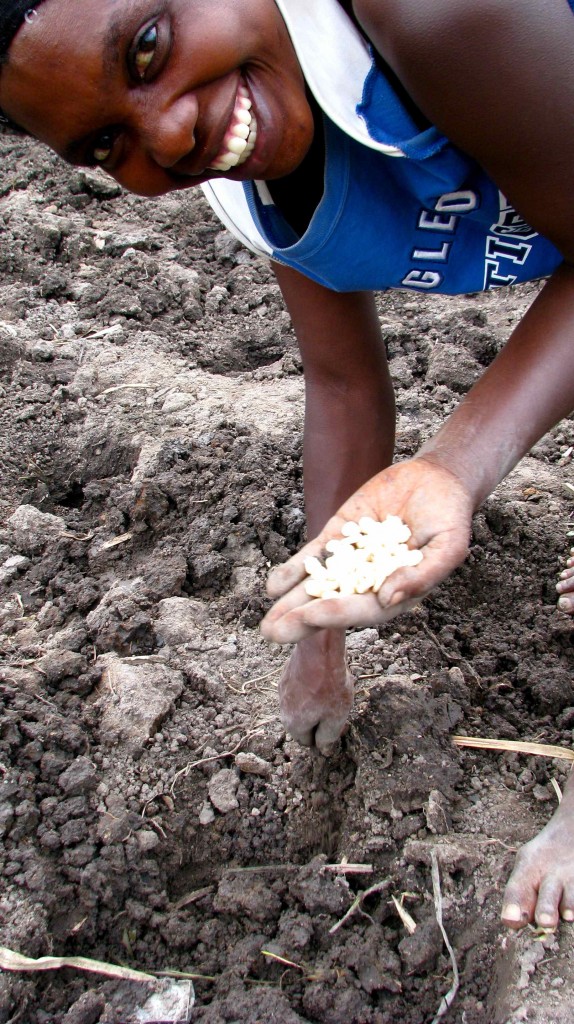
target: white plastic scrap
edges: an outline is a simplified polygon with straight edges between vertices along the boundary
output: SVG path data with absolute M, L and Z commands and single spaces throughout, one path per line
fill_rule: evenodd
M 334 539 L 326 542 L 325 549 L 329 554 L 323 562 L 317 557 L 307 557 L 304 566 L 309 578 L 304 582 L 307 595 L 316 598 L 344 597 L 379 590 L 386 578 L 399 568 L 418 564 L 423 558 L 421 550 L 408 548 L 407 543 L 412 534 L 409 528 L 398 516 L 389 515 L 382 523 L 365 516 L 357 522 L 349 521 L 341 528 L 342 539 Z

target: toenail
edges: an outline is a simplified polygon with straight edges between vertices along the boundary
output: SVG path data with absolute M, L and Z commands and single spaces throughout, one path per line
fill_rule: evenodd
M 570 909 L 565 909 L 562 914 L 563 920 L 567 922 L 571 922 L 574 921 L 574 911 Z
M 538 925 L 543 928 L 554 928 L 556 924 L 554 917 L 549 913 L 542 913 L 538 916 L 537 921 Z
M 571 600 L 566 597 L 560 597 L 557 603 L 558 607 L 562 610 L 567 611 L 571 611 L 572 606 L 571 605 Z
M 521 907 L 517 904 L 511 903 L 502 908 L 502 916 L 504 920 L 518 922 L 522 921 L 523 917 Z

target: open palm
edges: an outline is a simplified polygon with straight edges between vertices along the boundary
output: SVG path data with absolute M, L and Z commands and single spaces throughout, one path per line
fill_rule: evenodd
M 461 563 L 467 553 L 472 513 L 472 502 L 461 482 L 449 471 L 421 457 L 395 465 L 374 476 L 345 502 L 319 535 L 269 577 L 268 591 L 271 597 L 279 599 L 262 622 L 262 632 L 267 639 L 282 643 L 297 642 L 318 629 L 372 626 L 388 620 L 410 608 Z M 328 540 L 339 536 L 343 523 L 367 516 L 382 522 L 389 514 L 400 516 L 413 533 L 409 545 L 422 551 L 423 559 L 417 566 L 397 569 L 376 593 L 321 599 L 309 599 L 302 582 L 305 576 L 304 561 L 308 555 L 321 555 Z

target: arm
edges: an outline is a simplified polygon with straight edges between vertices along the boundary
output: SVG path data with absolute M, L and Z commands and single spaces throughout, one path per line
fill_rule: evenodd
M 434 437 L 420 450 L 420 456 L 453 472 L 469 492 L 474 510 L 542 435 L 574 408 L 574 267 L 564 264 L 548 282 L 514 332 L 505 348 Z
M 355 10 L 374 45 L 389 62 L 421 109 L 447 136 L 480 163 L 528 222 L 557 245 L 567 261 L 574 261 L 574 133 L 571 126 L 574 107 L 574 14 L 563 0 L 554 0 L 540 5 L 539 0 L 436 0 L 431 5 L 412 0 L 355 0 Z M 452 470 L 469 490 L 475 508 L 541 436 L 574 407 L 574 271 L 566 265 L 556 273 L 514 333 L 507 347 L 439 433 L 420 453 Z
M 331 291 L 280 264 L 274 264 L 274 270 L 293 323 L 303 363 L 305 378 L 304 482 L 308 533 L 314 537 L 347 498 L 368 478 L 390 464 L 393 455 L 395 423 L 394 396 L 373 295 L 365 292 L 339 294 Z
M 529 223 L 553 241 L 563 252 L 567 263 L 554 274 L 500 355 L 439 432 L 414 459 L 367 482 L 310 547 L 277 572 L 269 587 L 276 597 L 295 586 L 270 613 L 263 627 L 267 635 L 286 642 L 324 625 L 363 625 L 385 620 L 411 606 L 459 564 L 466 552 L 471 513 L 539 437 L 574 407 L 574 270 L 570 264 L 574 258 L 574 135 L 569 124 L 574 106 L 574 17 L 564 0 L 551 0 L 542 7 L 534 0 L 481 0 L 436 0 L 432 5 L 416 0 L 355 0 L 355 12 L 374 45 L 393 68 L 424 113 L 455 142 L 481 163 Z M 377 595 L 308 603 L 299 585 L 304 554 L 320 551 L 328 537 L 338 534 L 342 520 L 365 514 L 381 519 L 391 512 L 402 516 L 414 532 L 414 543 L 423 549 L 424 560 L 416 569 L 400 570 L 387 580 Z
M 317 533 L 345 499 L 364 481 L 391 462 L 394 439 L 394 400 L 373 297 L 369 293 L 335 294 L 283 266 L 276 265 L 276 273 L 297 334 L 304 365 L 306 392 L 304 456 L 305 500 L 309 535 Z M 345 724 L 352 703 L 353 685 L 346 666 L 344 631 L 321 630 L 298 645 L 285 668 L 279 684 L 282 720 L 288 732 L 301 742 L 327 752 Z

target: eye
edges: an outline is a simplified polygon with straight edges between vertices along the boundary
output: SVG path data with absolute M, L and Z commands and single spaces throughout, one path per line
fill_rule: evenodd
M 156 23 L 148 26 L 136 37 L 129 56 L 130 69 L 137 79 L 144 81 L 147 73 L 153 62 L 158 46 L 158 28 Z
M 115 140 L 115 133 L 107 129 L 99 135 L 92 150 L 93 159 L 96 164 L 105 164 L 110 158 L 113 148 Z

